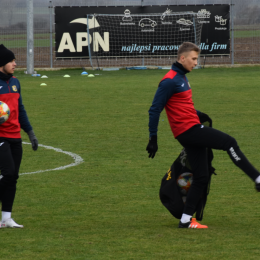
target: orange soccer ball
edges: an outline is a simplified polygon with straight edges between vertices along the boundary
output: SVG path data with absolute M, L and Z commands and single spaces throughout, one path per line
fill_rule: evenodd
M 1 101 L 0 102 L 0 117 L 4 117 L 5 119 L 5 121 L 7 121 L 10 115 L 10 111 L 9 107 L 5 102 Z
M 177 180 L 177 185 L 179 186 L 181 194 L 184 196 L 186 196 L 191 185 L 193 178 L 193 174 L 189 172 L 184 172 L 186 173 L 182 173 Z

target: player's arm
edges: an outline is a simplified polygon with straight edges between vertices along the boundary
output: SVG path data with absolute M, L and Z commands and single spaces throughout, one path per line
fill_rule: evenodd
M 20 91 L 20 87 L 19 90 L 20 96 L 18 101 L 19 105 L 19 122 L 22 129 L 27 133 L 32 145 L 33 150 L 35 150 L 35 152 L 38 148 L 38 141 L 35 135 L 31 125 L 28 118 L 26 111 L 23 104 L 21 95 Z
M 30 132 L 28 131 L 32 130 L 32 127 L 29 121 L 26 111 L 22 102 L 22 99 L 21 94 L 18 101 L 19 103 L 19 122 L 21 126 L 21 128 L 26 132 Z
M 147 150 L 149 154 L 149 158 L 154 158 L 155 154 L 156 153 L 158 149 L 157 140 L 157 135 L 159 120 L 160 114 L 164 108 L 167 103 L 169 99 L 174 93 L 174 88 L 173 83 L 171 79 L 165 79 L 160 83 L 153 100 L 152 105 L 149 110 L 149 138 L 149 142 L 146 149 Z

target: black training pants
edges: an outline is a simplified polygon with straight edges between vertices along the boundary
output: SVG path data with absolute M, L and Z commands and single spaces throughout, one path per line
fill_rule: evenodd
M 12 208 L 15 196 L 17 179 L 20 177 L 18 175 L 22 157 L 22 143 L 21 139 L 3 138 L 0 137 L 0 167 L 1 173 L 0 178 L 0 199 L 2 203 L 2 211 L 12 212 Z
M 178 136 L 176 138 L 185 149 L 187 153 L 187 157 L 191 167 L 193 175 L 193 182 L 188 193 L 184 209 L 184 213 L 188 215 L 193 215 L 196 210 L 196 207 L 198 203 L 203 190 L 207 184 L 209 179 L 207 152 L 206 148 L 209 148 L 227 151 L 231 159 L 234 163 L 237 166 L 247 174 L 253 181 L 259 176 L 259 172 L 252 166 L 245 156 L 241 151 L 235 139 L 227 134 L 212 128 L 201 125 L 196 125 L 191 128 Z

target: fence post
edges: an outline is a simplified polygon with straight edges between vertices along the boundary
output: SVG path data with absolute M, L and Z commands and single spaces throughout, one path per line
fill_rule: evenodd
M 144 55 L 142 58 L 142 66 L 144 66 Z M 141 0 L 141 5 L 143 8 L 143 1 L 145 0 Z
M 50 67 L 53 68 L 53 51 L 52 40 L 52 36 L 53 32 L 52 29 L 53 25 L 52 20 L 53 11 L 51 10 L 53 10 L 52 1 L 48 2 L 50 3 L 49 7 L 50 23 Z
M 27 74 L 33 74 L 34 72 L 34 40 L 33 21 L 33 0 L 27 0 Z
M 94 69 L 93 66 L 92 62 L 91 49 L 90 42 L 89 37 L 90 39 L 89 28 L 89 16 L 87 13 L 87 33 L 88 43 L 88 47 L 89 59 L 92 69 Z M 92 19 L 94 19 L 95 22 L 95 17 L 94 15 Z
M 231 60 L 233 66 L 234 64 L 234 5 L 232 0 L 231 1 L 231 51 L 232 49 L 231 56 Z

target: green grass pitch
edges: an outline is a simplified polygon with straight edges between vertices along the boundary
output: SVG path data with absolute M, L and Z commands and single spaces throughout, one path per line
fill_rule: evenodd
M 74 69 L 49 72 L 37 71 L 49 79 L 35 78 L 18 71 L 14 74 L 21 81 L 23 102 L 40 144 L 54 147 L 77 154 L 85 161 L 77 166 L 61 170 L 20 176 L 12 216 L 17 223 L 24 224 L 24 229 L 1 229 L 1 259 L 89 259 L 93 260 L 124 259 L 259 259 L 260 251 L 260 195 L 254 189 L 254 185 L 249 178 L 233 165 L 227 154 L 222 151 L 215 151 L 213 165 L 216 169 L 217 176 L 213 176 L 211 188 L 202 223 L 210 227 L 206 230 L 178 230 L 178 219 L 173 218 L 160 202 L 158 196 L 161 179 L 180 152 L 181 147 L 173 137 L 164 110 L 161 115 L 158 135 L 159 149 L 154 159 L 149 159 L 145 149 L 148 142 L 148 111 L 159 82 L 167 71 L 163 70 L 128 71 L 94 71 L 97 77 L 91 78 L 81 75 L 82 71 Z M 260 170 L 260 67 L 196 69 L 188 75 L 192 89 L 195 108 L 210 115 L 213 120 L 213 126 L 235 137 L 241 149 L 256 168 Z M 70 156 L 40 147 L 37 152 L 32 151 L 30 145 L 24 145 L 24 154 L 20 173 L 44 170 L 70 164 L 74 161 Z M 23 132 L 23 140 L 29 142 L 28 137 Z M 69 74 L 71 78 L 63 78 L 64 74 Z M 44 82 L 48 86 L 39 86 Z

